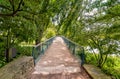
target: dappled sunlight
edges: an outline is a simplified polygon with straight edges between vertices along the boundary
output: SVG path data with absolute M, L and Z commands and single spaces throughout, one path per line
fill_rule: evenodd
M 120 41 L 120 0 L 0 0 L 0 79 L 29 79 L 90 79 L 90 78 L 83 68 L 85 64 L 91 64 L 96 66 L 113 79 L 120 79 Z M 5 67 L 15 60 L 22 56 L 29 57 L 33 59 L 28 62 L 19 64 L 12 63 L 15 64 L 8 68 Z M 33 68 L 27 68 L 28 65 Z M 26 60 L 22 60 L 22 62 L 24 61 Z M 15 66 L 19 66 L 21 68 Z M 7 78 L 7 76 L 11 76 L 9 77 Z M 103 79 L 105 78 L 100 78 Z
M 53 43 L 57 42 L 61 42 L 60 43 L 64 44 L 64 40 L 60 37 L 56 37 L 53 42 Z
M 70 52 L 66 45 L 65 44 L 62 38 L 60 37 L 56 37 L 53 41 L 53 43 L 52 44 L 46 52 L 44 56 L 39 60 L 34 69 L 35 69 L 33 73 L 31 74 L 34 75 L 38 74 L 41 75 L 45 75 L 56 74 L 69 75 L 69 76 L 73 74 L 78 74 L 80 75 L 76 75 L 77 78 L 72 77 L 75 79 L 81 78 L 82 79 L 84 78 L 83 75 L 79 74 L 81 71 L 82 73 L 80 66 L 79 62 L 80 63 L 74 56 L 73 58 L 73 56 Z M 78 77 L 79 76 L 81 77 Z

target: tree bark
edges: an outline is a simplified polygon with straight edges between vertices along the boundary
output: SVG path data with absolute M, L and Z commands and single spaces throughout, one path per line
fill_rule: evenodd
M 5 53 L 6 57 L 6 62 L 9 62 L 9 46 L 10 48 L 9 43 L 9 35 L 10 33 L 8 29 L 7 39 L 5 40 L 7 40 L 6 43 L 7 44 L 6 47 L 6 55 Z
M 105 63 L 107 59 L 108 55 L 106 54 L 105 58 L 101 66 L 102 68 Z

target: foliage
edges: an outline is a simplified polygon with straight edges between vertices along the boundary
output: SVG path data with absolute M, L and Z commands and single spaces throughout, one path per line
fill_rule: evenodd
M 28 42 L 35 41 L 35 45 L 36 44 L 40 43 L 42 38 L 44 40 L 52 36 L 57 35 L 63 35 L 75 42 L 86 47 L 89 46 L 90 48 L 93 52 L 94 57 L 91 57 L 91 54 L 88 54 L 86 58 L 88 58 L 88 60 L 95 60 L 95 62 L 89 61 L 91 63 L 95 64 L 100 67 L 104 70 L 106 71 L 104 68 L 110 65 L 106 64 L 108 62 L 109 58 L 108 56 L 111 54 L 116 54 L 116 55 L 120 54 L 120 46 L 119 48 L 120 40 L 120 1 L 118 0 L 102 0 L 104 1 L 98 0 L 47 0 L 49 1 L 41 0 L 0 0 L 0 54 L 3 55 L 5 50 L 7 51 L 7 54 L 9 54 L 9 49 L 14 46 L 17 45 L 22 42 Z M 22 55 L 30 55 L 31 49 L 32 48 L 18 47 L 18 49 Z M 95 49 L 99 50 L 97 56 L 96 53 L 94 50 Z M 113 63 L 111 60 L 110 64 Z M 8 58 L 8 56 L 5 57 Z
M 56 35 L 56 30 L 55 26 L 50 26 L 52 27 L 47 28 L 43 35 L 42 41 L 43 39 L 43 41 L 52 37 Z
M 109 56 L 106 61 L 102 69 L 101 70 L 105 73 L 109 75 L 113 78 L 118 79 L 120 78 L 120 70 L 119 72 L 120 66 L 120 57 L 118 56 Z M 93 53 L 86 53 L 86 63 L 91 64 L 97 65 L 96 64 L 96 62 L 95 64 L 96 60 Z
M 4 58 L 5 55 L 3 46 L 4 47 L 5 47 L 3 41 L 4 43 L 3 39 L 0 39 L 1 43 L 0 41 L 0 68 L 4 66 L 6 64 L 7 64 L 5 60 L 5 56 Z
M 27 56 L 32 56 L 32 48 L 34 47 L 30 46 L 17 46 L 17 50 L 18 52 L 17 53 L 24 56 L 24 55 Z
M 49 20 L 50 20 L 49 16 L 47 12 L 47 8 L 49 3 L 49 1 L 46 2 L 45 0 L 38 0 L 36 1 L 31 0 L 31 1 L 25 0 L 21 0 L 15 1 L 17 0 L 12 0 L 6 1 L 8 0 L 2 0 L 0 3 L 0 34 L 2 38 L 5 38 L 5 43 L 4 41 L 5 49 L 3 50 L 6 50 L 6 58 L 8 63 L 9 59 L 9 51 L 10 47 L 14 46 L 14 44 L 18 44 L 23 41 L 28 42 L 36 40 L 36 44 L 39 43 L 42 37 L 43 33 L 45 30 L 46 28 L 47 30 L 47 25 L 49 24 Z M 32 3 L 30 2 L 32 1 Z M 39 17 L 41 18 L 38 18 Z
M 88 2 L 86 2 L 86 5 L 83 16 L 79 18 L 82 18 L 81 22 L 79 22 L 79 25 L 73 29 L 78 29 L 80 30 L 76 30 L 74 34 L 74 36 L 73 38 L 70 31 L 70 35 L 68 35 L 68 37 L 82 45 L 86 46 L 90 46 L 90 47 L 93 51 L 95 58 L 98 61 L 95 63 L 99 64 L 97 66 L 101 68 L 102 66 L 103 68 L 104 64 L 106 61 L 109 54 L 120 54 L 119 51 L 119 28 L 120 30 L 119 23 L 119 10 L 117 13 L 116 10 L 120 8 L 117 0 L 115 1 L 109 0 L 105 2 L 98 0 L 91 2 L 88 0 Z M 98 55 L 96 56 L 94 49 L 97 49 L 98 51 Z M 80 27 L 81 25 L 82 27 L 82 28 Z
M 119 57 L 114 57 L 110 56 L 109 58 L 108 56 L 107 63 L 105 63 L 104 67 L 102 69 L 105 73 L 110 75 L 114 77 L 113 78 L 119 79 L 120 77 L 120 70 L 119 72 L 120 68 L 120 61 Z
M 9 56 L 8 58 L 9 54 L 9 49 L 12 47 L 16 44 L 20 43 L 20 42 L 24 41 L 28 42 L 29 41 L 33 41 L 36 36 L 35 37 L 36 27 L 35 29 L 34 24 L 21 17 L 14 16 L 16 17 L 12 18 L 14 17 L 6 18 L 5 18 L 1 20 L 0 29 L 1 33 L 1 37 L 5 39 L 4 40 L 3 45 L 5 46 L 4 49 L 5 47 L 4 52 L 6 49 L 6 55 L 7 63 L 9 60 Z
M 86 59 L 85 63 L 90 64 L 94 64 L 95 66 L 97 62 L 95 58 L 93 53 L 86 52 L 85 55 L 86 55 Z
M 6 58 L 0 57 L 0 68 L 7 64 L 5 61 L 5 59 Z

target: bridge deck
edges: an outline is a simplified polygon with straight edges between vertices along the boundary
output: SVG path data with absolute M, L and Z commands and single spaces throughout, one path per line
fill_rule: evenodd
M 60 37 L 56 37 L 52 44 L 51 45 L 45 53 L 38 62 L 35 67 L 29 79 L 90 79 L 83 69 L 81 69 L 80 64 L 80 62 L 72 55 L 67 47 L 64 42 L 62 38 Z

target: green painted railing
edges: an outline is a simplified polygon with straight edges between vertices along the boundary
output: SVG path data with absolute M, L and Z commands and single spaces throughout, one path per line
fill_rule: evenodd
M 36 64 L 41 57 L 43 54 L 44 56 L 44 54 L 46 50 L 47 48 L 48 50 L 48 48 L 51 44 L 53 40 L 55 37 L 53 37 L 51 38 L 46 41 L 34 46 L 32 50 L 32 55 L 34 60 L 34 64 Z
M 84 48 L 82 46 L 77 45 L 77 44 L 71 41 L 63 36 L 61 36 L 69 49 L 74 56 L 77 56 L 78 58 L 80 58 L 81 61 L 81 65 L 83 65 L 85 61 L 85 54 L 84 54 Z M 36 45 L 33 47 L 33 50 L 32 50 L 32 55 L 34 59 L 34 64 L 36 64 L 43 54 L 44 55 L 44 53 L 45 53 L 46 49 L 48 49 L 48 48 L 51 44 L 52 43 L 55 37 L 53 37 L 42 43 L 40 43 L 40 44 Z M 78 56 L 79 56 L 79 57 Z
M 85 61 L 85 58 L 84 47 L 80 46 L 72 41 L 68 39 L 63 36 L 62 37 L 63 39 L 69 49 L 73 55 L 77 57 L 78 58 L 80 58 L 81 62 L 80 64 L 83 65 Z

